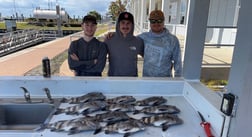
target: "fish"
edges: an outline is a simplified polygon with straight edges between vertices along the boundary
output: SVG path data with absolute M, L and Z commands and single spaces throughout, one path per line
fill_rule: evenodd
M 101 129 L 105 132 L 105 134 L 117 133 L 124 134 L 124 137 L 128 137 L 132 134 L 136 132 L 145 130 L 146 126 L 142 121 L 131 118 L 131 119 L 125 121 L 121 121 L 113 124 L 108 125 L 105 127 Z M 93 133 L 96 134 L 100 132 L 100 131 Z
M 105 108 L 107 105 L 108 104 L 104 101 L 90 101 L 92 102 L 83 103 L 77 104 L 79 105 L 72 106 L 65 108 L 57 108 L 56 112 L 53 114 L 56 115 L 64 113 L 68 115 L 80 115 L 78 114 L 86 115 L 99 110 L 105 110 Z
M 108 99 L 105 101 L 109 104 L 124 104 L 134 102 L 137 100 L 132 96 L 128 96 L 124 95 L 125 96 L 120 96 Z
M 107 124 L 107 125 L 118 122 L 119 121 L 124 121 L 130 119 L 130 117 L 125 113 L 120 111 L 116 111 L 112 112 L 108 111 L 110 112 L 103 113 L 101 114 L 97 114 L 94 116 L 97 121 L 102 122 L 106 122 Z
M 136 101 L 135 105 L 136 104 L 138 106 L 155 106 L 160 105 L 167 102 L 167 99 L 163 98 L 165 97 L 159 96 L 151 96 L 153 97 L 144 98 L 146 99 Z
M 73 97 L 69 99 L 65 98 L 62 99 L 61 102 L 64 103 L 76 104 L 81 103 L 85 103 L 90 101 L 94 101 L 98 100 L 102 101 L 106 99 L 106 96 L 102 95 L 104 94 L 100 92 L 90 92 L 82 96 L 77 97 Z
M 175 114 L 180 112 L 180 111 L 176 106 L 170 105 L 161 105 L 157 106 L 153 106 L 145 107 L 140 110 L 134 110 L 136 111 L 132 114 L 144 113 L 145 114 L 160 114 L 164 113 Z
M 43 128 L 45 128 L 49 129 L 53 132 L 60 132 L 65 131 L 63 132 L 68 132 L 68 135 L 71 135 L 85 131 L 94 130 L 94 134 L 96 132 L 100 132 L 102 129 L 99 122 L 92 119 L 87 118 L 83 117 L 85 118 L 80 118 L 69 120 L 63 120 L 52 123 L 51 123 L 44 125 L 43 124 Z
M 106 110 L 110 111 L 114 111 L 129 112 L 134 112 L 136 110 L 134 105 L 132 104 L 110 104 L 112 105 L 108 105 L 106 108 Z
M 183 120 L 176 115 L 168 114 L 169 113 L 165 113 L 163 114 L 159 114 L 147 117 L 144 117 L 140 119 L 147 125 L 150 125 L 158 127 L 162 127 L 162 131 L 166 131 L 170 126 L 174 125 L 178 125 L 183 123 Z

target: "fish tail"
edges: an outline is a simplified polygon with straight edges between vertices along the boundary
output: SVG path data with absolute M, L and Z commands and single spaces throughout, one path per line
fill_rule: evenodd
M 163 125 L 162 123 L 162 131 L 166 131 L 169 127 L 168 123 L 164 123 Z
M 64 112 L 64 109 L 57 108 L 54 114 L 55 115 L 56 115 L 60 114 Z
M 177 121 L 178 121 L 177 124 L 183 124 L 184 121 L 182 119 L 178 118 Z
M 59 101 L 62 103 L 66 103 L 68 99 L 67 98 L 63 98 Z
M 132 133 L 125 133 L 123 137 L 129 137 L 131 134 Z
M 48 126 L 49 125 L 44 123 L 42 124 L 37 128 L 36 127 L 35 131 L 40 131 L 47 128 Z
M 80 132 L 80 130 L 78 130 L 78 127 L 74 127 L 72 128 L 71 128 L 68 134 L 68 135 L 72 135 Z
M 102 130 L 101 126 L 100 128 L 96 129 L 93 134 L 95 135 L 101 132 Z

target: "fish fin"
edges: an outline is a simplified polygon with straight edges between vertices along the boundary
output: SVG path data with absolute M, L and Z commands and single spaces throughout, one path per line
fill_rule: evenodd
M 107 122 L 106 126 L 108 126 L 116 123 L 116 121 L 109 121 L 111 122 Z
M 132 134 L 129 133 L 126 133 L 125 132 L 124 137 L 128 137 Z
M 89 113 L 89 109 L 87 109 L 81 112 L 82 115 L 87 115 Z
M 50 131 L 52 132 L 57 131 L 56 128 L 51 128 Z
M 170 126 L 166 123 L 165 123 L 163 124 L 162 125 L 162 131 L 166 131 L 169 127 Z
M 51 128 L 50 131 L 54 132 L 58 132 L 63 131 L 65 130 L 61 129 Z
M 66 115 L 74 115 L 78 114 L 78 112 L 65 112 Z
M 95 135 L 101 132 L 102 130 L 102 128 L 99 128 L 95 130 L 93 134 Z
M 133 113 L 133 115 L 139 114 L 140 112 L 140 110 L 135 110 Z
M 75 127 L 71 128 L 68 134 L 68 135 L 72 135 L 80 132 L 78 129 L 78 127 Z
M 110 110 L 106 107 L 102 108 L 101 107 L 101 111 L 106 111 Z
M 54 111 L 54 115 L 56 115 L 60 114 L 64 112 L 64 109 L 57 108 L 55 112 Z
M 110 134 L 112 132 L 108 130 L 105 130 L 104 133 L 106 134 Z
M 157 106 L 163 103 L 157 102 L 156 102 L 151 105 L 153 106 Z

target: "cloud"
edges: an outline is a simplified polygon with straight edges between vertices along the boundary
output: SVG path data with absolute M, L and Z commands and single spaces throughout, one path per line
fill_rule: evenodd
M 60 7 L 60 8 L 64 8 L 71 17 L 76 16 L 77 18 L 77 16 L 81 17 L 85 15 L 89 12 L 94 10 L 103 15 L 104 15 L 108 12 L 108 8 L 111 2 L 112 1 L 116 1 L 114 0 L 0 0 L 1 5 L 0 6 L 0 12 L 2 17 L 9 17 L 15 15 L 16 11 L 20 16 L 22 13 L 25 17 L 29 17 L 33 15 L 33 10 L 37 8 L 35 7 L 39 7 L 42 9 L 55 9 L 56 5 L 56 1 L 57 1 Z

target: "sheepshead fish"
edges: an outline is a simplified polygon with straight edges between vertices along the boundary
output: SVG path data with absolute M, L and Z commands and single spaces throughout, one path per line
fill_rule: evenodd
M 184 121 L 177 116 L 178 115 L 174 115 L 166 113 L 164 114 L 159 114 L 148 117 L 143 117 L 142 120 L 146 125 L 151 125 L 159 127 L 162 126 L 162 131 L 166 131 L 170 126 L 175 125 L 182 124 L 183 122 Z
M 137 100 L 132 96 L 129 96 L 123 95 L 125 96 L 120 96 L 108 99 L 105 101 L 109 104 L 122 104 L 134 102 Z
M 167 102 L 167 100 L 161 96 L 151 96 L 153 97 L 149 97 L 142 100 L 136 101 L 136 105 L 139 106 L 156 106 Z
M 97 132 L 101 131 L 102 127 L 101 129 L 100 123 L 94 120 L 86 118 L 76 118 L 78 119 L 66 120 L 58 121 L 54 123 L 49 123 L 51 124 L 44 125 L 44 128 L 51 129 L 51 131 L 58 132 L 64 131 L 69 133 L 67 134 L 70 135 L 85 131 L 94 130 L 96 132 Z
M 90 101 L 92 102 L 83 103 L 77 104 L 79 105 L 71 106 L 66 108 L 60 109 L 62 108 L 58 108 L 54 114 L 56 115 L 59 114 L 64 113 L 70 115 L 74 115 L 74 114 L 78 115 L 80 114 L 84 115 L 89 114 L 96 111 L 105 109 L 105 108 L 107 105 L 108 104 L 104 101 Z
M 65 98 L 64 98 L 60 101 L 63 103 L 67 103 L 74 104 L 83 103 L 91 101 L 102 100 L 100 101 L 105 100 L 106 97 L 102 94 L 104 93 L 98 92 L 90 92 L 82 96 L 77 97 L 73 97 L 69 99 Z
M 124 134 L 124 137 L 127 137 L 136 132 L 140 131 L 145 130 L 145 125 L 142 121 L 134 119 L 128 119 L 130 120 L 118 122 L 113 124 L 108 125 L 105 127 L 103 129 L 105 133 L 105 134 L 118 133 Z M 99 133 L 97 132 L 93 133 L 95 134 Z
M 95 117 L 96 120 L 102 122 L 107 122 L 107 126 L 109 124 L 115 123 L 119 121 L 124 121 L 130 119 L 130 118 L 126 113 L 119 111 L 115 111 L 113 112 L 108 112 L 100 114 L 96 114 Z
M 112 105 L 108 105 L 106 108 L 106 110 L 113 111 L 129 112 L 132 112 L 136 110 L 134 105 L 132 104 L 110 104 Z
M 133 114 L 143 113 L 148 114 L 158 114 L 167 113 L 172 114 L 179 113 L 180 111 L 176 106 L 170 105 L 161 105 L 157 106 L 153 106 L 145 107 L 144 108 L 140 110 L 136 110 Z

